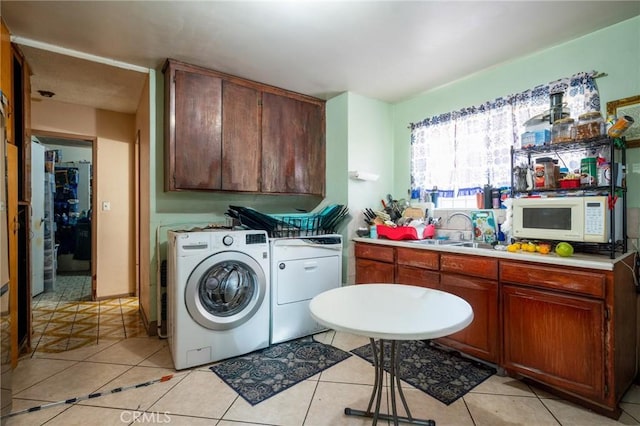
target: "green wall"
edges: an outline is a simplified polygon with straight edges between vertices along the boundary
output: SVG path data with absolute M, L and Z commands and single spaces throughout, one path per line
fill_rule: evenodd
M 156 295 L 158 256 L 164 258 L 167 228 L 172 224 L 223 222 L 225 212 L 229 204 L 248 206 L 267 212 L 286 212 L 296 208 L 311 210 L 333 202 L 349 205 L 351 219 L 342 231 L 345 241 L 343 275 L 350 274 L 346 281 L 351 279 L 349 239 L 353 237 L 357 227 L 363 225 L 361 208 L 379 208 L 381 198 L 390 193 L 399 198 L 405 195 L 410 184 L 410 132 L 407 125 L 433 115 L 484 102 L 506 94 L 514 93 L 581 71 L 598 70 L 609 75 L 598 80 L 604 115 L 607 101 L 640 94 L 640 16 L 565 44 L 479 72 L 471 76 L 417 95 L 413 98 L 393 105 L 352 93 L 344 93 L 329 100 L 326 106 L 326 123 L 327 147 L 326 198 L 305 197 L 185 192 L 164 192 L 163 183 L 163 121 L 164 85 L 162 71 L 156 70 L 155 90 L 151 89 L 150 102 L 157 107 L 151 114 L 151 140 L 157 142 L 151 146 L 151 219 L 149 224 L 151 235 L 151 295 Z M 640 148 L 628 151 L 628 166 L 629 206 L 640 206 Z M 354 170 L 380 174 L 380 179 L 375 182 L 351 180 L 348 173 Z M 155 311 L 149 314 L 151 321 L 156 318 Z M 156 307 L 155 298 L 151 302 L 152 310 Z
M 150 104 L 156 106 L 150 113 L 150 140 L 155 141 L 150 147 L 150 258 L 150 310 L 147 314 L 150 320 L 157 320 L 157 287 L 159 278 L 158 267 L 160 261 L 166 258 L 166 232 L 170 229 L 226 223 L 226 219 L 224 214 L 230 205 L 251 207 L 266 213 L 286 213 L 301 209 L 309 211 L 322 209 L 326 205 L 336 203 L 348 205 L 347 180 L 347 149 L 345 125 L 340 123 L 349 115 L 327 105 L 326 170 L 326 195 L 324 199 L 312 196 L 245 194 L 202 192 L 164 192 L 164 75 L 159 67 L 150 77 L 150 86 L 156 90 L 150 90 Z
M 597 70 L 608 75 L 597 80 L 601 101 L 603 116 L 606 116 L 606 102 L 640 94 L 640 16 L 572 41 L 477 73 L 468 77 L 423 93 L 413 98 L 393 106 L 394 150 L 395 155 L 393 184 L 396 194 L 406 190 L 410 182 L 410 132 L 408 125 L 434 115 L 485 102 L 505 95 L 519 92 L 523 90 L 583 71 Z M 628 174 L 627 178 L 629 206 L 640 207 L 640 149 L 628 150 Z

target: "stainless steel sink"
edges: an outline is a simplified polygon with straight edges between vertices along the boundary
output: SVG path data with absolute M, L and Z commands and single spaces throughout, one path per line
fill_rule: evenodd
M 462 241 L 450 240 L 428 239 L 425 239 L 421 240 L 412 240 L 412 242 L 416 244 L 429 245 L 459 245 L 463 243 Z
M 477 248 L 490 249 L 494 249 L 494 245 L 490 244 L 491 243 L 477 242 L 462 242 L 457 245 L 461 247 Z
M 468 241 L 450 240 L 425 239 L 423 240 L 412 240 L 411 242 L 415 244 L 425 245 L 432 246 L 447 246 L 462 247 L 475 248 L 490 249 L 494 249 L 494 245 L 489 243 Z

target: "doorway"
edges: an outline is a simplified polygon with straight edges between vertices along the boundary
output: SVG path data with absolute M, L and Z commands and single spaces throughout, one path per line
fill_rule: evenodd
M 53 134 L 35 131 L 32 135 L 32 145 L 41 145 L 44 149 L 44 182 L 33 182 L 34 190 L 39 187 L 44 193 L 43 238 L 45 246 L 49 236 L 53 241 L 52 247 L 44 247 L 44 262 L 43 285 L 33 282 L 32 289 L 40 287 L 41 291 L 32 291 L 32 296 L 36 296 L 43 291 L 55 294 L 58 289 L 68 287 L 69 281 L 81 284 L 78 291 L 85 292 L 81 299 L 95 300 L 96 286 L 94 267 L 96 262 L 93 242 L 96 228 L 94 211 L 95 199 L 93 172 L 96 165 L 94 150 L 94 139 L 62 134 Z M 32 175 L 40 175 L 35 168 L 39 162 L 32 158 Z M 32 248 L 41 249 L 38 245 L 32 243 Z M 33 269 L 37 271 L 41 265 L 34 265 Z
M 94 343 L 97 339 L 89 333 L 77 334 L 78 323 L 87 323 L 86 317 L 77 323 L 76 318 L 84 311 L 83 304 L 91 304 L 95 299 L 97 282 L 95 278 L 96 251 L 93 244 L 96 228 L 94 211 L 95 197 L 93 174 L 96 163 L 94 151 L 94 138 L 34 131 L 31 137 L 32 152 L 43 158 L 31 157 L 32 202 L 41 202 L 42 217 L 33 216 L 31 248 L 32 254 L 32 292 L 30 301 L 32 315 L 33 335 L 31 349 L 35 351 L 63 351 Z M 69 321 L 69 312 L 73 312 L 73 321 Z M 33 212 L 39 209 L 34 205 Z
M 61 352 L 109 340 L 146 335 L 146 329 L 139 313 L 139 299 L 137 294 L 120 293 L 114 296 L 104 296 L 105 289 L 110 289 L 111 277 L 103 274 L 102 285 L 97 278 L 98 264 L 104 265 L 97 256 L 99 235 L 97 229 L 99 216 L 103 227 L 111 227 L 97 212 L 102 208 L 99 202 L 97 137 L 32 130 L 32 142 L 45 146 L 45 167 L 53 177 L 53 189 L 56 256 L 55 261 L 55 282 L 52 288 L 47 289 L 45 280 L 45 291 L 31 299 L 33 333 L 31 349 L 33 353 L 48 352 Z

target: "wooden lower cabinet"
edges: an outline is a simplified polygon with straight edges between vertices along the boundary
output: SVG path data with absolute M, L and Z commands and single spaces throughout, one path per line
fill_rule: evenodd
M 493 258 L 478 256 L 465 256 L 457 254 L 443 253 L 440 257 L 441 268 L 440 289 L 458 296 L 466 300 L 472 307 L 474 314 L 474 318 L 471 324 L 461 331 L 440 339 L 439 342 L 481 359 L 497 364 L 499 360 L 499 339 L 498 300 L 498 260 Z
M 504 317 L 503 336 L 503 368 L 544 382 L 550 385 L 591 398 L 600 399 L 604 398 L 605 322 L 605 306 L 603 301 L 582 297 L 511 285 L 502 285 L 502 308 Z
M 439 342 L 473 356 L 497 364 L 499 360 L 499 334 L 498 305 L 498 282 L 481 278 L 447 273 L 441 273 L 440 282 L 440 290 L 456 295 L 466 300 L 472 307 L 474 314 L 473 322 L 461 331 L 440 339 Z
M 439 268 L 440 263 L 439 260 L 440 255 L 436 252 L 398 247 L 396 250 L 397 265 L 395 283 L 418 286 L 435 289 L 439 288 L 440 277 Z
M 434 289 L 439 289 L 440 274 L 436 272 L 414 267 L 399 265 L 398 264 L 396 272 L 396 283 L 401 284 L 417 286 Z
M 376 283 L 395 283 L 395 252 L 393 247 L 386 247 L 373 244 L 358 243 L 355 245 L 356 269 L 355 284 Z
M 612 418 L 618 418 L 621 412 L 618 404 L 636 376 L 637 296 L 631 272 L 634 256 L 630 253 L 626 258 L 615 263 L 612 271 L 596 270 L 507 261 L 500 261 L 501 302 L 503 346 L 501 364 L 510 375 L 531 379 L 571 399 Z
M 496 258 L 490 256 L 468 255 L 417 248 L 358 243 L 355 247 L 356 259 L 356 283 L 373 282 L 391 282 L 435 288 L 460 296 L 473 307 L 474 321 L 465 330 L 437 340 L 442 344 L 501 367 L 508 375 L 533 381 L 542 388 L 613 418 L 618 418 L 621 412 L 618 404 L 637 374 L 637 295 L 633 277 L 634 255 L 630 253 L 613 264 L 613 270 L 592 269 Z
M 394 283 L 394 265 L 392 264 L 382 262 L 368 259 L 360 259 L 356 265 L 356 284 L 381 283 Z

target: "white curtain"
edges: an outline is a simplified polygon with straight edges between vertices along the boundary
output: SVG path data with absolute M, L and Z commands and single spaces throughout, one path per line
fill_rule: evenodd
M 472 195 L 480 191 L 482 186 L 488 183 L 495 187 L 508 187 L 511 183 L 511 147 L 520 148 L 520 136 L 524 131 L 524 123 L 533 116 L 549 112 L 551 93 L 563 92 L 563 102 L 570 111 L 570 116 L 575 118 L 587 111 L 600 111 L 600 99 L 594 78 L 595 72 L 584 72 L 516 94 L 496 99 L 481 105 L 428 118 L 418 123 L 411 123 L 411 168 L 412 186 L 426 189 L 437 187 L 441 197 L 451 197 Z M 580 158 L 562 158 L 570 169 L 574 169 Z

